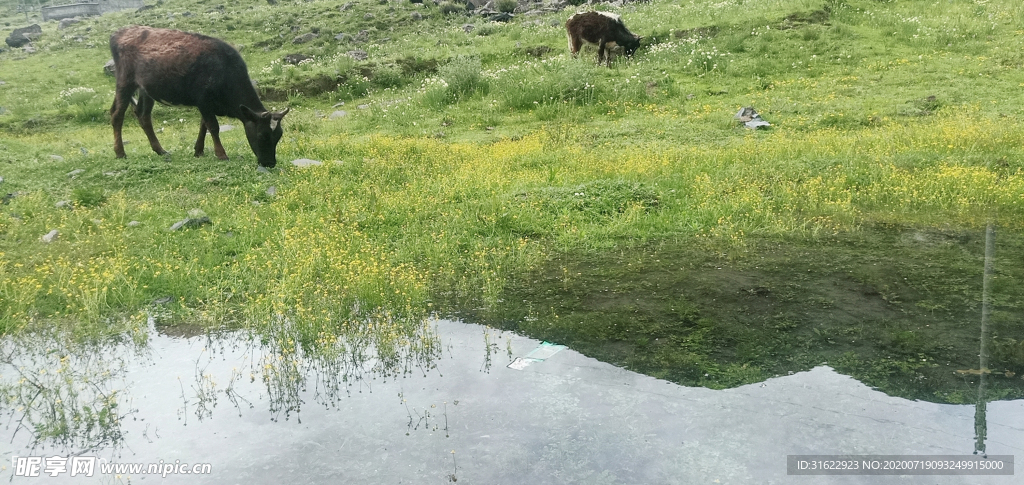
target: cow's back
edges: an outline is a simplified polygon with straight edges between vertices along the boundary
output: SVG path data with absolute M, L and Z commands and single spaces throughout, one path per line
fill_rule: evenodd
M 123 75 L 155 99 L 169 104 L 188 105 L 197 105 L 203 101 L 200 96 L 207 97 L 223 88 L 223 84 L 240 75 L 249 78 L 244 62 L 236 50 L 222 41 L 206 36 L 174 30 L 137 26 L 132 26 L 117 31 L 111 38 L 111 49 L 118 78 Z

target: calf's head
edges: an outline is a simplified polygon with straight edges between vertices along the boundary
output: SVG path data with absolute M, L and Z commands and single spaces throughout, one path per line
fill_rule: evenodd
M 282 118 L 287 114 L 290 108 L 280 112 L 256 112 L 242 104 L 241 109 L 243 124 L 248 142 L 255 155 L 260 166 L 271 168 L 276 167 L 276 147 L 283 134 L 281 123 Z
M 623 49 L 626 56 L 632 56 L 635 51 L 640 47 L 641 43 L 641 37 L 632 33 L 630 38 L 622 44 Z

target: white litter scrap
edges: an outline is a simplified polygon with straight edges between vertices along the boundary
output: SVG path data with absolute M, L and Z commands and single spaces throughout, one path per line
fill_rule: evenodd
M 763 120 L 753 107 L 745 107 L 740 109 L 738 113 L 733 117 L 743 123 L 749 129 L 754 129 L 772 126 L 767 121 Z
M 534 363 L 542 362 L 562 350 L 567 346 L 543 342 L 539 346 L 524 356 L 515 358 L 507 367 L 516 370 L 521 370 Z

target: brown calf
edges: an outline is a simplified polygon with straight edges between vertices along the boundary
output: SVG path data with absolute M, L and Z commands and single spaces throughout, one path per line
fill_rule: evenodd
M 569 47 L 573 57 L 577 56 L 584 43 L 598 46 L 598 65 L 603 61 L 610 67 L 611 57 L 610 50 L 618 46 L 622 47 L 626 56 L 631 56 L 640 45 L 640 37 L 630 32 L 626 27 L 618 15 L 606 12 L 592 12 L 578 13 L 570 17 L 565 24 L 567 32 Z

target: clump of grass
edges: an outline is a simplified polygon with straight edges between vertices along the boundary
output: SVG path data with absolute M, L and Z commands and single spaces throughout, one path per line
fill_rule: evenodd
M 93 208 L 103 205 L 107 200 L 107 196 L 102 188 L 94 187 L 80 187 L 74 189 L 72 192 L 72 199 L 75 205 L 81 207 Z
M 457 56 L 439 68 L 437 77 L 424 80 L 423 87 L 425 104 L 432 107 L 437 108 L 468 98 L 478 92 L 486 93 L 489 86 L 487 80 L 482 73 L 481 62 L 479 58 L 464 56 Z
M 438 7 L 441 13 L 446 16 L 452 16 L 456 15 L 465 14 L 466 10 L 466 6 L 460 3 L 448 2 L 447 1 L 439 4 Z
M 601 92 L 597 69 L 593 63 L 561 57 L 538 61 L 527 61 L 489 73 L 494 78 L 497 97 L 505 107 L 515 109 L 532 109 L 547 104 L 561 103 L 586 104 L 596 100 Z
M 498 11 L 506 13 L 512 13 L 518 6 L 518 0 L 498 0 L 495 5 Z
M 553 213 L 566 212 L 577 212 L 593 216 L 611 216 L 623 213 L 630 207 L 635 207 L 644 211 L 648 211 L 660 206 L 660 196 L 655 190 L 643 183 L 614 179 L 610 180 L 597 180 L 569 187 L 550 187 L 531 192 L 517 194 L 517 199 L 533 201 L 545 211 Z

